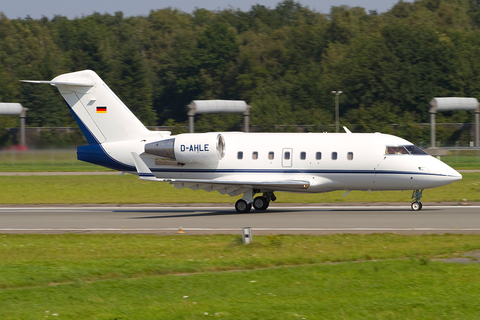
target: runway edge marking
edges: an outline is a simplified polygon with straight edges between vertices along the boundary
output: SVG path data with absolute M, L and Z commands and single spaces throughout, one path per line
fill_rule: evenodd
M 480 228 L 250 228 L 254 231 L 387 231 L 385 232 L 392 231 L 480 231 Z M 72 228 L 57 228 L 59 229 L 51 228 L 2 228 L 0 232 L 15 231 L 90 231 L 178 231 L 178 228 L 80 228 L 76 229 Z M 244 228 L 182 228 L 183 231 L 242 231 Z

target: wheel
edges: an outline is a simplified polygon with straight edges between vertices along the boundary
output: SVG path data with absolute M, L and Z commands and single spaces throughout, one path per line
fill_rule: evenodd
M 236 202 L 235 207 L 235 208 L 238 213 L 248 213 L 251 209 L 252 205 L 251 203 L 247 204 L 246 200 L 240 199 Z
M 411 205 L 412 210 L 414 211 L 418 211 L 422 209 L 422 203 L 420 202 L 413 202 Z
M 257 210 L 265 210 L 268 208 L 269 204 L 269 203 L 266 197 L 262 196 L 258 196 L 260 197 L 256 197 L 253 202 L 253 207 Z

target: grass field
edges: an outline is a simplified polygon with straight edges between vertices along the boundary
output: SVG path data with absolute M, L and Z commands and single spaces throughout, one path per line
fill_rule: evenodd
M 441 156 L 441 160 L 457 170 L 464 169 L 480 169 L 480 150 L 450 150 L 446 156 Z
M 70 172 L 93 171 L 112 171 L 109 169 L 77 160 L 76 149 L 64 150 L 51 149 L 51 150 L 15 151 L 0 151 L 0 172 Z
M 110 203 L 123 204 L 156 203 L 232 203 L 239 197 L 222 196 L 217 192 L 193 191 L 189 189 L 178 190 L 167 183 L 159 183 L 141 180 L 131 174 L 123 176 L 6 176 L 0 177 L 1 190 L 0 195 L 0 204 L 106 204 Z M 356 202 L 410 202 L 411 191 L 394 191 L 372 192 L 352 191 L 347 197 L 343 197 L 344 191 L 338 191 L 324 194 L 315 194 L 277 193 L 278 203 L 333 203 Z M 443 187 L 424 191 L 423 202 L 461 202 L 465 199 L 470 202 L 480 201 L 480 173 L 464 173 L 462 180 Z
M 389 234 L 316 236 L 254 236 L 254 242 L 249 246 L 242 245 L 240 236 L 224 235 L 201 236 L 107 235 L 0 235 L 0 319 L 208 319 L 212 318 L 239 319 L 475 319 L 480 313 L 479 297 L 480 264 L 447 264 L 434 259 L 456 256 L 480 248 L 480 235 L 442 235 L 404 236 Z M 138 180 L 136 176 L 26 176 L 0 177 L 0 204 L 151 203 L 199 203 L 204 202 L 233 203 L 236 199 L 213 192 L 178 190 L 166 183 L 156 183 Z M 351 192 L 345 199 L 340 191 L 324 194 L 305 194 L 277 193 L 279 203 L 357 202 L 409 202 L 411 192 Z M 451 185 L 424 192 L 423 202 L 452 201 L 480 201 L 480 173 L 465 173 L 462 180 Z M 100 168 L 66 158 L 62 162 L 57 158 L 52 163 L 29 163 L 10 165 L 9 171 L 92 171 Z
M 255 236 L 252 245 L 242 245 L 240 236 L 230 235 L 197 236 L 113 235 L 90 235 L 65 234 L 61 235 L 0 235 L 0 283 L 1 319 L 208 319 L 212 318 L 233 319 L 476 319 L 480 313 L 479 294 L 480 264 L 448 264 L 434 259 L 456 256 L 469 251 L 480 249 L 480 235 L 437 235 L 407 236 L 388 234 L 312 236 Z

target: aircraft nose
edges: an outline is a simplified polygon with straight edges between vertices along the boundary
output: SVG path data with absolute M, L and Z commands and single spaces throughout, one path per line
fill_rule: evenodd
M 452 174 L 452 179 L 455 181 L 461 180 L 463 178 L 461 174 L 455 170 L 452 170 L 456 173 L 453 176 Z
M 446 179 L 452 182 L 457 181 L 462 179 L 462 175 L 457 171 L 449 166 L 445 164 L 441 171 L 441 173 L 445 178 Z

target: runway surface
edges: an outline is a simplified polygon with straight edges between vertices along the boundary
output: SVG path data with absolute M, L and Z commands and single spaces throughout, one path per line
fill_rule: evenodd
M 288 207 L 272 207 L 263 212 L 252 211 L 247 214 L 238 214 L 232 207 L 90 207 L 80 206 L 58 207 L 24 207 L 0 208 L 0 233 L 137 233 L 176 234 L 180 227 L 187 234 L 241 233 L 242 227 L 251 227 L 256 234 L 300 233 L 309 234 L 353 233 L 367 233 L 386 232 L 411 234 L 422 233 L 480 233 L 480 206 L 424 206 L 423 210 L 415 212 L 406 206 L 382 206 L 302 207 L 298 206 Z

